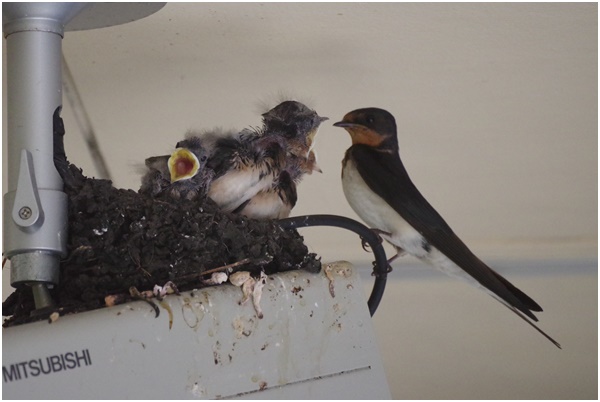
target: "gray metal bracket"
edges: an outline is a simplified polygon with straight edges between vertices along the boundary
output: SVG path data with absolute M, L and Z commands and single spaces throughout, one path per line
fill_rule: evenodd
M 251 301 L 240 305 L 242 289 L 228 284 L 168 296 L 159 304 L 160 314 L 156 319 L 154 309 L 145 302 L 135 302 L 62 317 L 51 323 L 44 321 L 3 329 L 3 378 L 2 397 L 8 399 L 194 399 L 228 398 L 273 399 L 387 399 L 390 394 L 364 292 L 364 286 L 356 270 L 347 262 L 323 264 L 323 272 L 314 274 L 303 271 L 290 271 L 271 275 L 262 289 L 261 305 L 263 318 L 259 318 Z

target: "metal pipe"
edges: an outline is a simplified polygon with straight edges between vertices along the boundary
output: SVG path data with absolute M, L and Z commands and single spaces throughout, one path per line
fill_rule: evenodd
M 368 301 L 368 308 L 372 317 L 375 313 L 384 294 L 387 279 L 387 275 L 389 267 L 385 251 L 381 243 L 381 239 L 373 231 L 362 224 L 356 221 L 346 217 L 333 215 L 308 215 L 282 219 L 276 222 L 284 229 L 295 229 L 304 227 L 319 226 L 329 226 L 343 228 L 354 232 L 360 236 L 364 241 L 368 243 L 375 256 L 373 276 L 375 276 L 375 280 L 371 294 Z
M 67 225 L 67 195 L 62 191 L 63 183 L 53 164 L 53 114 L 62 104 L 61 55 L 62 38 L 65 24 L 85 7 L 85 3 L 3 3 L 3 29 L 6 39 L 7 75 L 8 191 L 4 196 L 3 244 L 5 256 L 11 259 L 11 283 L 13 287 L 27 285 L 35 288 L 38 295 L 47 293 L 40 290 L 40 286 L 52 286 L 58 283 L 60 257 L 66 255 Z M 49 297 L 36 297 L 36 308 L 40 309 L 52 305 Z

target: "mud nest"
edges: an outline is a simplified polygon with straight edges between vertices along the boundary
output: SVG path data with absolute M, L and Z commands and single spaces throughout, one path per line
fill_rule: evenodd
M 257 220 L 221 212 L 210 198 L 191 201 L 149 197 L 130 190 L 113 188 L 111 181 L 88 178 L 74 165 L 65 163 L 60 172 L 65 182 L 65 191 L 68 196 L 68 255 L 60 263 L 60 283 L 50 291 L 57 306 L 41 318 L 47 318 L 51 312 L 58 311 L 62 314 L 99 308 L 105 305 L 104 296 L 115 294 L 129 294 L 130 287 L 136 287 L 139 291 L 150 290 L 171 280 L 181 292 L 202 287 L 203 272 L 244 260 L 245 264 L 239 268 L 258 275 L 262 269 L 267 275 L 277 272 L 299 269 L 318 272 L 322 266 L 315 254 L 309 252 L 300 235 L 294 230 L 283 230 L 274 220 Z M 4 322 L 5 326 L 41 319 L 30 314 L 35 309 L 31 288 L 24 286 L 15 291 L 3 304 L 3 316 L 11 316 Z

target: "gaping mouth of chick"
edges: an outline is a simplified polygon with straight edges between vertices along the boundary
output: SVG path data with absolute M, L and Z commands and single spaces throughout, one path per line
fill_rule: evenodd
M 198 173 L 199 167 L 199 161 L 195 154 L 185 148 L 177 148 L 171 155 L 168 161 L 168 166 L 171 178 L 171 184 L 177 181 L 189 179 L 193 177 Z

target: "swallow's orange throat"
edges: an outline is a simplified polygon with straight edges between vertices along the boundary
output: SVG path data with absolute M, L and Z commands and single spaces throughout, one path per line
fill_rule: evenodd
M 349 133 L 351 137 L 353 145 L 362 144 L 373 147 L 379 147 L 386 137 L 382 135 L 371 129 L 361 125 L 353 125 L 351 126 L 344 127 Z

